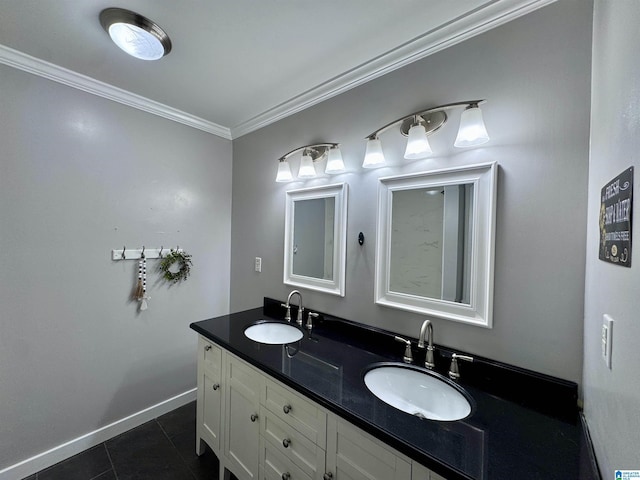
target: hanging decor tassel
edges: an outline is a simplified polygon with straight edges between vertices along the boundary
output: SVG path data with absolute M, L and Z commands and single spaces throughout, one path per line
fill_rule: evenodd
M 138 278 L 137 285 L 135 290 L 134 297 L 136 300 L 140 301 L 144 295 L 144 289 L 142 277 L 143 277 L 143 262 L 144 256 L 139 260 L 138 269 Z
M 140 302 L 140 310 L 143 311 L 147 309 L 148 305 L 147 301 L 150 297 L 146 296 L 146 258 L 144 255 L 144 246 L 143 251 L 141 255 L 141 295 L 137 298 Z
M 148 306 L 147 300 L 151 299 L 146 294 L 146 258 L 144 254 L 144 246 L 138 265 L 138 277 L 136 286 L 134 291 L 133 298 L 139 302 L 139 309 L 142 311 L 146 310 Z

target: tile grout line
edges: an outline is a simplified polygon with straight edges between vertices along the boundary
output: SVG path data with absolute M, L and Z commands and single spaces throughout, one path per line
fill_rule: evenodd
M 170 443 L 182 463 L 186 468 L 190 475 L 196 480 L 198 480 L 196 476 L 192 471 L 191 468 L 180 453 L 176 446 L 160 423 L 157 418 L 153 420 L 158 424 L 158 425 L 161 430 Z
M 105 449 L 106 453 L 112 468 L 112 470 L 114 474 L 115 480 L 118 480 L 118 477 L 116 469 L 112 459 L 108 448 L 106 442 L 103 442 L 103 445 Z
M 113 468 L 110 468 L 106 470 L 88 480 L 94 480 L 98 479 L 102 476 L 110 471 L 113 471 Z

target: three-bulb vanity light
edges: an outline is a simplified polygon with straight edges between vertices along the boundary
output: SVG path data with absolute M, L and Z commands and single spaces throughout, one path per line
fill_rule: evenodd
M 143 60 L 157 60 L 168 54 L 172 47 L 171 41 L 165 31 L 154 22 L 143 16 L 129 10 L 118 8 L 108 8 L 101 11 L 99 17 L 101 25 L 117 46 L 130 55 Z
M 485 100 L 473 100 L 443 105 L 416 112 L 400 119 L 395 120 L 377 130 L 366 137 L 367 141 L 365 156 L 362 166 L 366 168 L 376 168 L 386 165 L 379 135 L 390 128 L 399 124 L 401 133 L 408 137 L 404 158 L 411 160 L 425 158 L 433 153 L 428 140 L 428 135 L 440 129 L 446 122 L 448 117 L 445 111 L 466 106 L 461 115 L 459 130 L 453 146 L 460 147 L 470 147 L 486 143 L 489 139 L 479 105 L 485 102 Z
M 327 161 L 324 173 L 329 174 L 335 174 L 345 172 L 345 167 L 340 149 L 338 143 L 318 143 L 297 148 L 287 153 L 279 158 L 277 177 L 275 182 L 284 182 L 291 181 L 293 177 L 288 159 L 297 153 L 302 152 L 297 178 L 306 179 L 315 177 L 317 174 L 315 164 L 327 157 Z

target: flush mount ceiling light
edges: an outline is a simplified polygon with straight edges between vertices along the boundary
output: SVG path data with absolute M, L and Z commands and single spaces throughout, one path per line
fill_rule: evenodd
M 433 153 L 427 137 L 441 128 L 447 121 L 448 117 L 446 111 L 457 108 L 466 107 L 461 115 L 458 133 L 454 146 L 459 147 L 470 147 L 486 143 L 489 139 L 479 105 L 485 102 L 485 100 L 471 100 L 443 105 L 416 112 L 402 118 L 393 121 L 377 130 L 366 137 L 367 141 L 365 156 L 362 166 L 366 168 L 376 168 L 386 165 L 379 135 L 393 126 L 400 125 L 400 131 L 403 135 L 408 137 L 404 158 L 411 160 L 425 158 Z
M 99 18 L 102 26 L 117 46 L 130 55 L 143 60 L 156 60 L 168 54 L 172 47 L 171 41 L 166 33 L 157 24 L 143 16 L 128 10 L 117 8 L 107 8 L 100 13 Z
M 296 148 L 279 158 L 279 161 L 276 182 L 285 182 L 293 180 L 291 169 L 289 162 L 289 158 L 298 153 L 302 152 L 297 178 L 305 179 L 316 177 L 317 173 L 315 164 L 327 157 L 327 162 L 324 173 L 329 174 L 335 174 L 344 172 L 345 168 L 340 149 L 338 143 L 319 143 Z

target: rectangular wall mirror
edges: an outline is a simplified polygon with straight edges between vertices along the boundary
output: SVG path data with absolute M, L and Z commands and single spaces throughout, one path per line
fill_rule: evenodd
M 284 283 L 290 285 L 342 296 L 345 294 L 346 229 L 347 207 L 347 183 L 286 191 L 284 266 Z
M 376 303 L 386 306 L 490 328 L 492 324 L 493 271 L 497 163 L 488 163 L 380 179 L 376 259 Z

